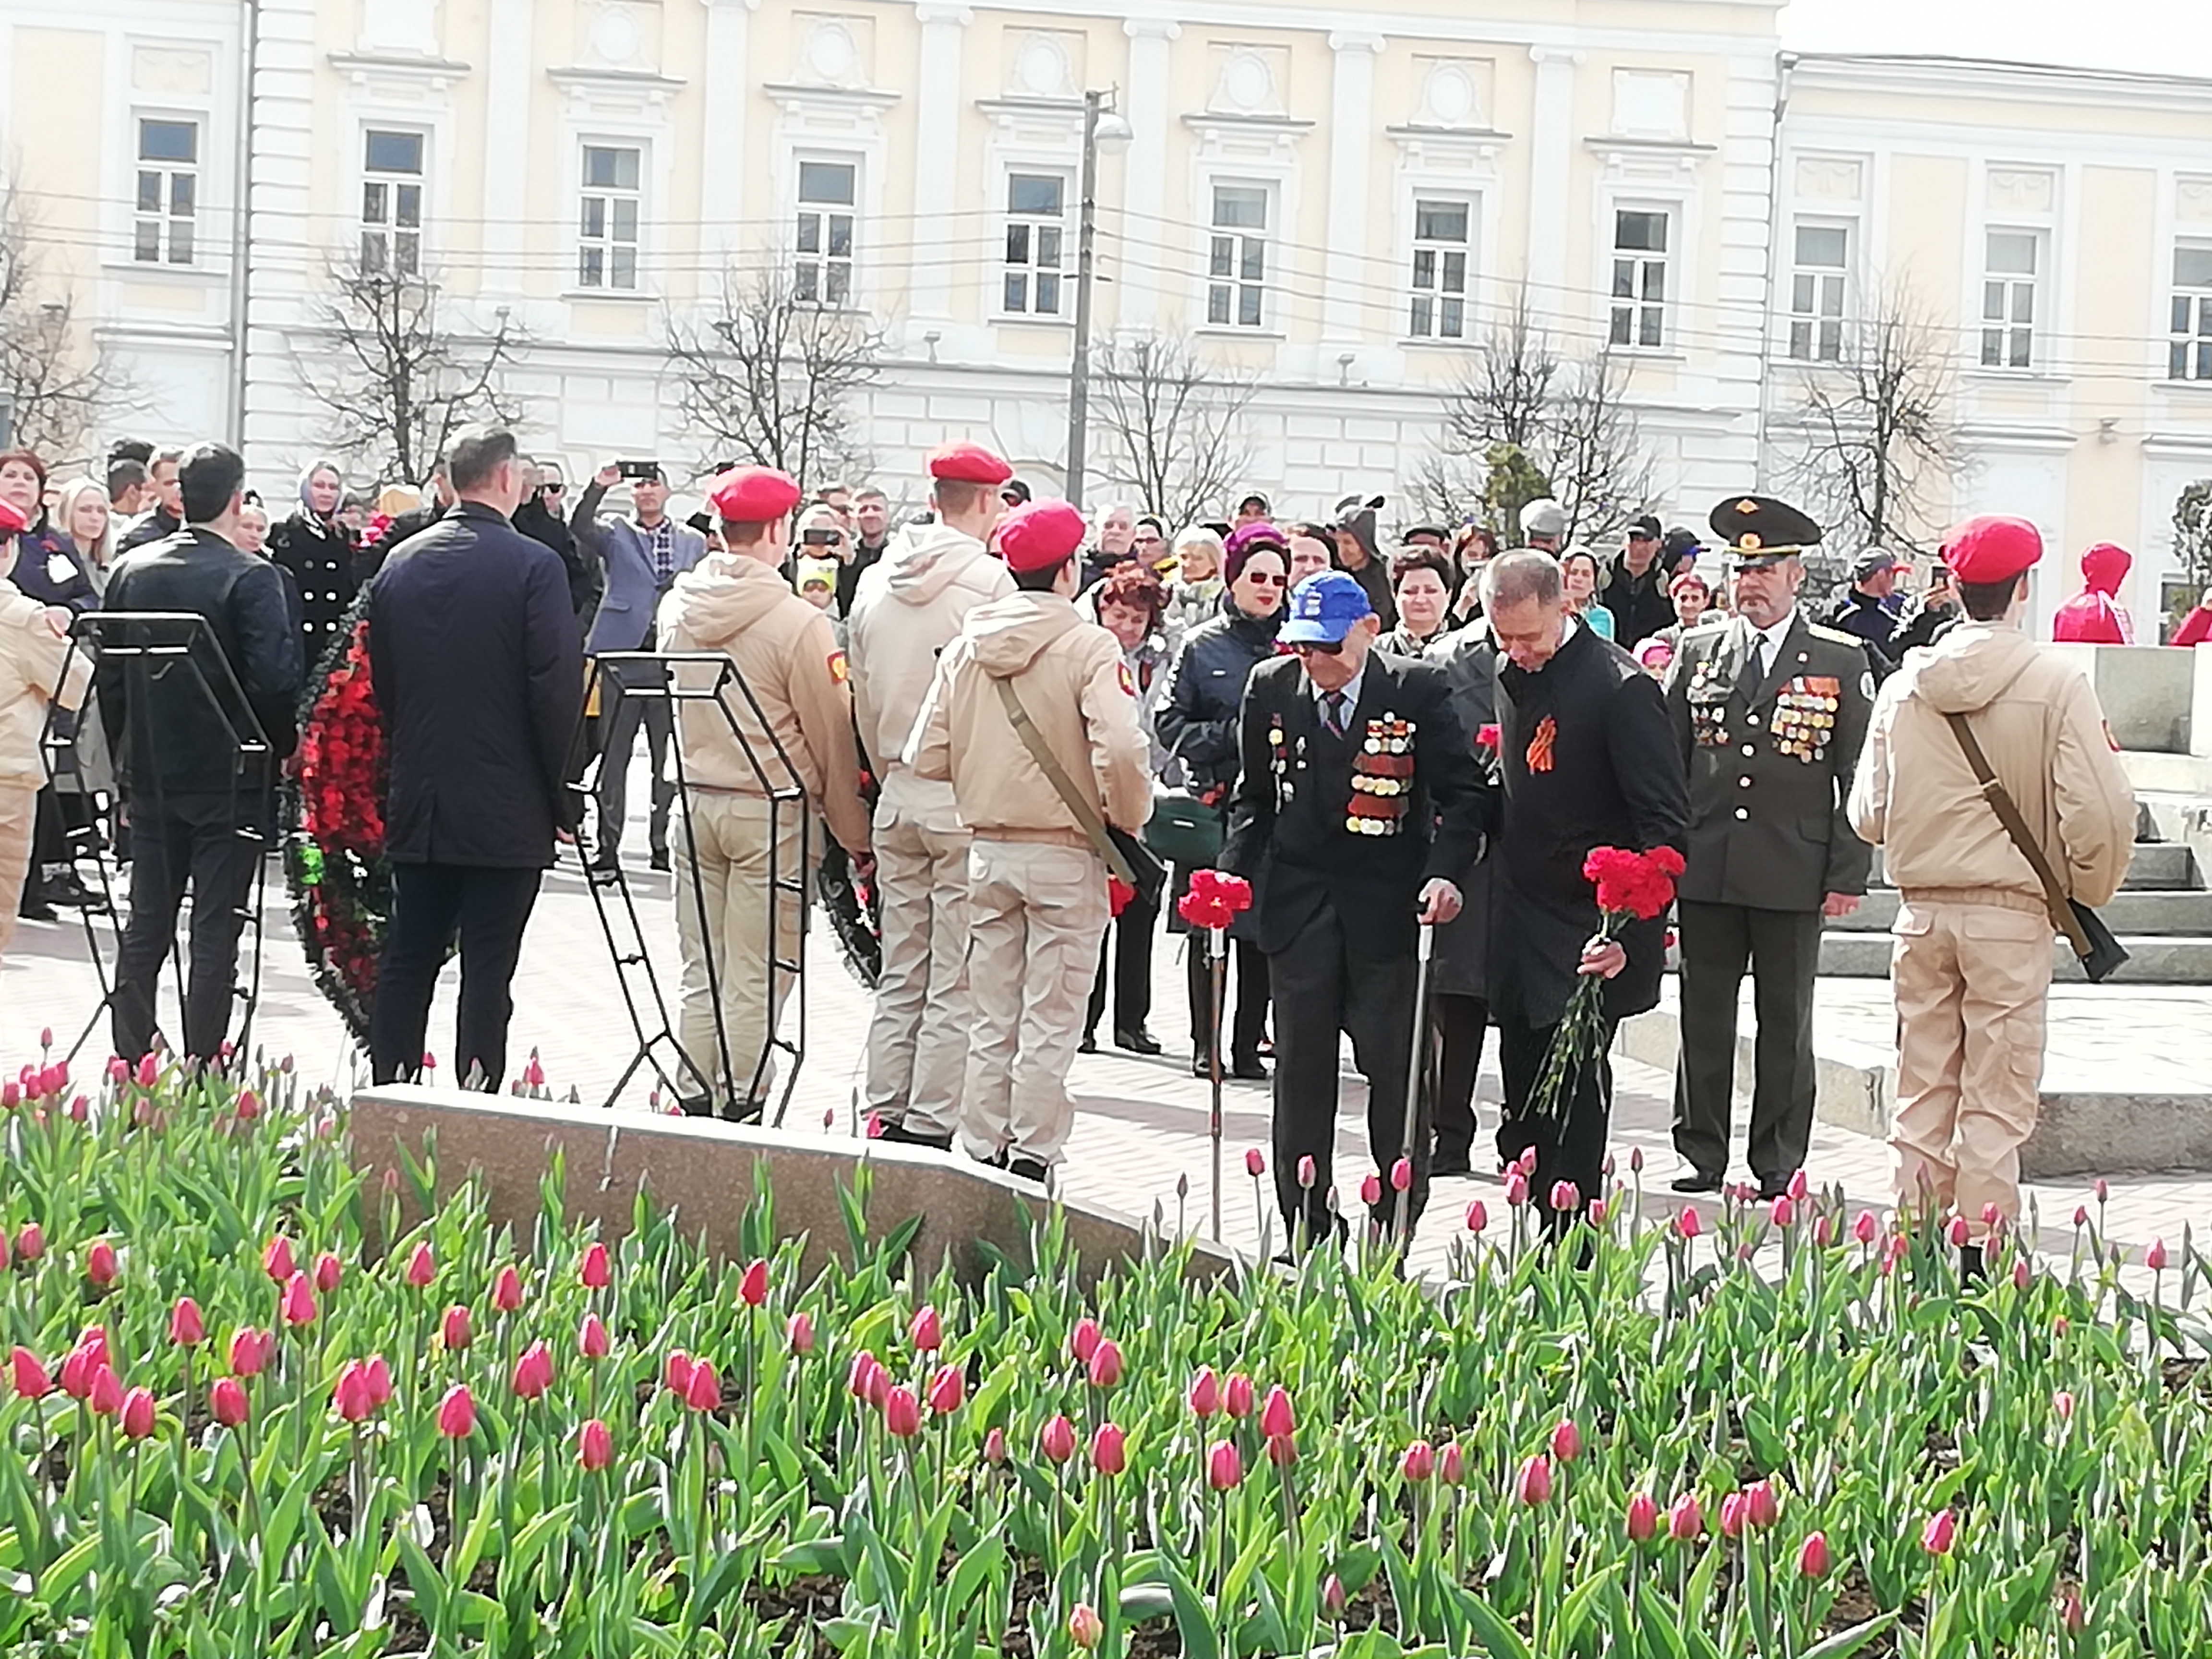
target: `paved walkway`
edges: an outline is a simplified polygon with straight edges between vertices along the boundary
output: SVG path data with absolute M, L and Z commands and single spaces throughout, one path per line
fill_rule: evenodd
M 1163 938 L 1156 952 L 1154 1030 L 1170 1052 L 1156 1060 L 1110 1052 L 1079 1059 L 1073 1079 L 1080 1111 L 1063 1175 L 1066 1190 L 1124 1211 L 1206 1226 L 1210 1186 L 1206 1084 L 1189 1076 L 1178 940 Z M 535 1045 L 556 1091 L 604 1101 L 637 1048 L 597 909 L 573 863 L 547 878 L 515 985 L 514 1073 Z M 2153 1088 L 2175 1078 L 2203 1087 L 2203 1056 L 2212 1054 L 2212 1001 L 2201 992 L 2061 988 L 2053 1029 L 2052 1087 L 2088 1077 L 2107 1089 L 2120 1074 Z M 24 924 L 0 973 L 0 1055 L 9 1069 L 32 1055 L 40 1027 L 51 1026 L 66 1047 L 99 1001 L 100 981 L 74 912 L 57 924 Z M 793 1123 L 854 1130 L 867 1003 L 823 929 L 809 940 L 805 1056 L 789 1109 Z M 272 871 L 256 1041 L 269 1054 L 291 1054 L 306 1078 L 343 1090 L 366 1075 L 337 1019 L 312 985 Z M 2212 1175 L 2115 1176 L 2108 1219 L 2113 1237 L 2139 1246 L 2212 1216 Z M 1669 1077 L 1646 1066 L 1620 1062 L 1613 1142 L 1624 1171 L 1630 1148 L 1645 1150 L 1647 1185 L 1662 1192 L 1675 1168 L 1668 1142 Z M 1225 1097 L 1224 1234 L 1235 1243 L 1257 1243 L 1255 1194 L 1242 1163 L 1246 1147 L 1267 1145 L 1269 1098 L 1265 1085 L 1229 1084 Z M 1821 1043 L 1885 1058 L 1891 1020 L 1881 981 L 1832 981 L 1822 982 Z M 1885 1195 L 1886 1153 L 1878 1143 L 1826 1125 L 1815 1126 L 1810 1172 L 1818 1184 L 1840 1184 L 1854 1204 L 1880 1205 Z M 675 958 L 670 878 L 631 865 L 640 921 L 673 1012 Z M 1437 1262 L 1472 1198 L 1499 1210 L 1492 1179 L 1439 1182 L 1417 1261 Z M 1339 1180 L 1348 1193 L 1372 1166 L 1364 1144 L 1364 1085 L 1347 1072 L 1339 1124 Z M 2071 1185 L 2034 1188 L 2047 1249 L 2063 1255 L 2071 1214 L 2086 1193 Z M 431 1028 L 434 1053 L 450 1049 L 456 969 L 448 969 Z M 1479 1086 L 1486 1127 L 1493 1123 L 1499 1088 L 1492 1057 Z M 642 1080 L 626 1090 L 621 1105 L 643 1110 L 647 1088 Z M 104 1020 L 86 1054 L 107 1053 Z M 112 933 L 98 923 L 102 955 L 112 958 Z

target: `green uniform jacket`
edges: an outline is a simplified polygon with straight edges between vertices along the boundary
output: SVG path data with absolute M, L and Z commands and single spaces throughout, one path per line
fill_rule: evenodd
M 1863 643 L 1851 635 L 1808 623 L 1801 613 L 1793 623 L 1763 685 L 1747 684 L 1755 630 L 1741 617 L 1684 634 L 1667 682 L 1670 725 L 1687 768 L 1692 817 L 1680 896 L 1686 900 L 1786 911 L 1818 910 L 1826 894 L 1863 895 L 1869 880 L 1872 850 L 1852 830 L 1844 808 L 1870 718 L 1873 688 Z

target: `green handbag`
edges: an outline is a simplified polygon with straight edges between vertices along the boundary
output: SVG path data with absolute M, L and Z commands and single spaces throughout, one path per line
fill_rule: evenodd
M 1211 805 L 1185 790 L 1170 788 L 1156 791 L 1152 816 L 1141 831 L 1142 841 L 1155 854 L 1173 865 L 1188 868 L 1211 867 L 1220 854 L 1225 836 L 1226 813 L 1223 809 Z

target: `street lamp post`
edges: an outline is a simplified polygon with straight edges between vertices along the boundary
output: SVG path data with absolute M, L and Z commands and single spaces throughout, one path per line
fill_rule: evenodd
M 1117 149 L 1130 143 L 1134 134 L 1125 118 L 1107 106 L 1108 93 L 1092 89 L 1085 92 L 1080 184 L 1077 280 L 1069 393 L 1069 420 L 1066 448 L 1066 499 L 1078 508 L 1084 505 L 1090 348 L 1094 270 L 1097 163 L 1101 148 Z

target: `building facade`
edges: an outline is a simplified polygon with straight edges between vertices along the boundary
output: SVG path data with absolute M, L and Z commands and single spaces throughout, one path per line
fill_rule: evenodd
M 506 327 L 526 342 L 506 380 L 533 447 L 580 471 L 614 454 L 660 457 L 681 475 L 719 458 L 684 417 L 668 331 L 714 315 L 726 289 L 769 278 L 877 330 L 878 375 L 854 403 L 859 441 L 895 495 L 947 435 L 992 441 L 1044 491 L 1065 476 L 1085 91 L 1104 91 L 1133 136 L 1098 162 L 1094 339 L 1164 337 L 1248 391 L 1239 477 L 1289 516 L 1320 514 L 1352 492 L 1390 495 L 1395 519 L 1443 438 L 1444 401 L 1484 343 L 1523 304 L 1563 358 L 1613 360 L 1647 453 L 1653 510 L 1694 526 L 1719 495 L 1787 473 L 1804 382 L 1878 296 L 1907 287 L 1953 356 L 1958 463 L 1923 486 L 1920 532 L 1982 507 L 2024 512 L 2068 551 L 2106 538 L 2136 549 L 2136 611 L 2156 611 L 2174 493 L 2212 459 L 2212 82 L 1904 58 L 1790 57 L 1778 51 L 1776 0 L 1399 0 L 1389 8 L 1114 0 L 1039 9 L 933 0 L 178 0 L 157 9 L 89 0 L 66 14 L 0 13 L 10 191 L 34 224 L 40 276 L 131 373 L 137 404 L 108 422 L 152 434 L 231 434 L 265 485 L 285 480 L 328 442 L 334 349 L 325 325 L 334 270 L 370 263 L 436 276 L 441 325 L 467 341 Z M 1126 496 L 1111 443 L 1093 422 L 1088 499 Z

